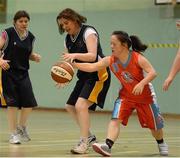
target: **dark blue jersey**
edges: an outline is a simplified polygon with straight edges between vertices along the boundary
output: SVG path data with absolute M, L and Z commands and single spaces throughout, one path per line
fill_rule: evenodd
M 100 44 L 99 36 L 98 33 L 94 27 L 86 25 L 82 25 L 81 28 L 81 29 L 78 35 L 74 38 L 72 38 L 68 33 L 65 40 L 66 44 L 66 46 L 68 50 L 69 53 L 86 53 L 88 52 L 84 37 L 84 36 L 86 29 L 91 28 L 92 28 L 96 31 L 98 40 L 97 50 L 97 54 L 96 59 L 94 62 L 97 62 L 98 61 L 98 57 L 99 55 L 102 59 L 104 57 Z M 92 78 L 96 80 L 99 80 L 97 72 L 91 72 L 93 73 L 86 72 L 79 70 L 78 69 L 77 76 L 78 78 L 87 79 Z M 76 62 L 81 62 L 83 61 L 76 60 Z
M 35 38 L 33 34 L 29 31 L 28 31 L 26 36 L 22 39 L 22 37 L 21 39 L 18 33 L 14 27 L 10 27 L 10 28 L 5 29 L 6 35 L 7 33 L 6 42 L 4 48 L 3 47 L 4 56 L 3 58 L 7 60 L 10 60 L 9 65 L 10 65 L 10 69 L 6 72 L 10 75 L 16 78 L 20 78 L 24 75 L 27 74 L 29 67 L 29 57 L 32 52 L 33 46 L 33 42 Z

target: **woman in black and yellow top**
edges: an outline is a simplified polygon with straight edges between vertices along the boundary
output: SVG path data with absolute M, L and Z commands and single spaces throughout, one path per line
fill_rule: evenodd
M 17 12 L 14 16 L 13 22 L 14 26 L 8 28 L 3 31 L 0 37 L 0 45 L 1 55 L 0 59 L 1 75 L 1 107 L 7 105 L 8 109 L 8 119 L 11 136 L 9 142 L 12 144 L 20 144 L 21 140 L 28 141 L 30 140 L 26 130 L 26 125 L 28 117 L 31 112 L 33 107 L 37 106 L 37 103 L 33 93 L 32 87 L 28 72 L 29 68 L 29 60 L 36 61 L 34 62 L 39 62 L 41 57 L 40 55 L 33 52 L 33 45 L 35 38 L 33 34 L 29 31 L 27 29 L 30 18 L 27 12 L 22 10 Z M 21 109 L 21 114 L 18 122 L 17 115 L 18 109 Z
M 110 72 L 108 67 L 99 71 L 94 72 L 90 73 L 78 70 L 77 74 L 78 80 L 66 104 L 66 108 L 68 112 L 72 115 L 73 119 L 76 121 L 80 128 L 80 132 L 81 136 L 80 139 L 80 143 L 71 150 L 72 153 L 84 154 L 87 150 L 90 143 L 96 141 L 96 137 L 90 133 L 90 129 L 89 110 L 95 110 L 97 105 L 98 107 L 103 108 L 107 92 L 109 88 L 110 82 Z M 70 61 L 74 60 L 77 62 L 96 62 L 104 57 L 100 44 L 99 36 L 95 28 L 91 26 L 83 24 L 88 20 L 83 16 L 71 9 L 67 8 L 60 12 L 56 19 L 59 28 L 59 32 L 61 33 L 67 32 L 65 40 L 65 53 L 63 53 L 63 59 L 66 61 Z

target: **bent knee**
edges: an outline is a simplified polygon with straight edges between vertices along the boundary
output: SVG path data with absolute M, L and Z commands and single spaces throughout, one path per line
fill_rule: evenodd
M 71 105 L 67 104 L 65 106 L 66 111 L 70 112 L 68 111 L 74 111 L 75 107 Z
M 76 104 L 75 108 L 77 112 L 87 111 L 88 110 L 88 106 L 84 105 Z

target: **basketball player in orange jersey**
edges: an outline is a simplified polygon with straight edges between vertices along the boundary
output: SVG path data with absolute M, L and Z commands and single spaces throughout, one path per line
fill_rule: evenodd
M 33 46 L 35 38 L 33 34 L 28 30 L 28 24 L 30 20 L 29 14 L 25 10 L 21 10 L 16 12 L 14 16 L 13 23 L 13 27 L 6 28 L 2 33 L 0 37 L 0 52 L 1 50 L 0 59 L 0 77 L 1 75 L 0 84 L 0 102 L 1 106 L 7 106 L 7 111 L 9 127 L 11 135 L 9 141 L 12 144 L 19 144 L 23 141 L 30 141 L 30 138 L 28 134 L 26 129 L 27 123 L 28 118 L 31 112 L 33 107 L 37 106 L 37 104 L 33 91 L 28 71 L 29 69 L 29 59 L 36 62 L 40 62 L 41 56 L 33 51 Z M 20 108 L 20 116 L 18 120 L 18 112 Z
M 79 70 L 77 72 L 77 77 L 78 79 L 75 86 L 70 95 L 66 103 L 66 109 L 70 114 L 79 126 L 80 130 L 80 141 L 72 148 L 71 152 L 78 154 L 83 154 L 87 152 L 88 148 L 92 143 L 96 142 L 96 137 L 90 131 L 90 121 L 89 110 L 95 110 L 97 105 L 98 107 L 103 108 L 107 92 L 109 88 L 110 84 L 110 72 L 109 68 L 105 68 L 99 71 L 89 73 Z M 69 8 L 65 8 L 57 17 L 57 23 L 61 34 L 65 32 L 67 33 L 65 39 L 65 52 L 62 57 L 65 61 L 69 61 L 74 60 L 78 62 L 96 62 L 102 58 L 105 58 L 101 48 L 100 42 L 99 35 L 97 31 L 93 26 L 85 25 L 87 19 L 75 11 Z
M 106 141 L 102 144 L 98 143 L 93 143 L 93 149 L 104 156 L 111 156 L 111 149 L 114 143 L 117 139 L 119 135 L 120 131 L 120 123 L 126 126 L 129 118 L 133 111 L 136 110 L 140 123 L 143 128 L 149 128 L 153 136 L 156 140 L 159 148 L 160 155 L 168 155 L 168 145 L 164 142 L 163 135 L 163 119 L 160 113 L 158 105 L 156 100 L 156 96 L 152 85 L 150 82 L 156 77 L 156 73 L 150 62 L 140 53 L 146 50 L 147 46 L 141 43 L 140 39 L 136 36 L 129 36 L 126 32 L 120 31 L 113 31 L 111 38 L 111 43 L 112 55 L 104 58 L 98 62 L 94 63 L 74 63 L 74 66 L 83 71 L 91 72 L 100 70 L 106 67 L 110 66 L 111 70 L 120 82 L 122 86 L 119 92 L 119 95 L 117 99 L 114 104 L 114 108 L 112 114 L 112 118 L 109 124 Z M 143 75 L 145 71 L 147 74 Z M 132 47 L 132 50 L 129 48 Z

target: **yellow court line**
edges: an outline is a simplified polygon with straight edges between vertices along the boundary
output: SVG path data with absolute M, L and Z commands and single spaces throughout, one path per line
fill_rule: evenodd
M 176 43 L 149 43 L 148 46 L 150 48 L 178 48 L 180 45 L 180 44 Z

